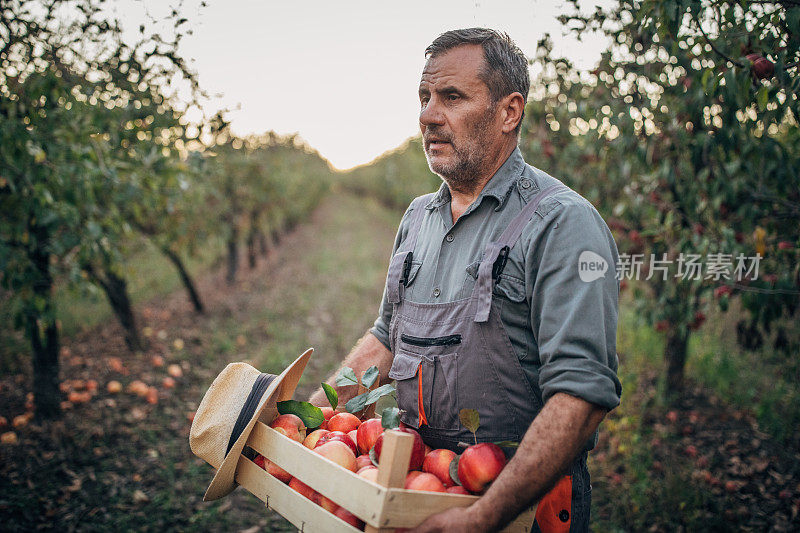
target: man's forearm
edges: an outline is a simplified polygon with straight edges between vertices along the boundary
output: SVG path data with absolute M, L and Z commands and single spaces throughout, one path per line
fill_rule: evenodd
M 484 495 L 469 508 L 477 524 L 481 524 L 481 530 L 499 530 L 531 504 L 545 495 L 565 472 L 606 414 L 606 410 L 583 400 L 563 393 L 558 393 L 549 400 L 526 432 L 515 455 Z
M 381 382 L 388 380 L 388 374 L 392 361 L 392 354 L 373 334 L 368 333 L 359 340 L 343 362 L 340 368 L 325 381 L 335 388 L 339 397 L 339 404 L 343 405 L 356 394 L 358 390 L 356 386 L 335 386 L 335 380 L 341 368 L 346 366 L 352 368 L 358 378 L 367 369 L 375 364 L 378 368 Z M 320 387 L 310 398 L 310 403 L 319 406 L 329 405 L 324 392 Z

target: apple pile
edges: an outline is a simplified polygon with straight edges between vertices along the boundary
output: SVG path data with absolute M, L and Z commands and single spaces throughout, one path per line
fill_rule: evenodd
M 281 414 L 269 426 L 286 437 L 300 443 L 344 468 L 372 482 L 377 482 L 378 470 L 385 431 L 380 418 L 371 418 L 363 421 L 351 413 L 335 411 L 332 407 L 321 407 L 325 420 L 319 428 L 307 433 L 307 428 L 300 417 L 294 414 Z M 460 456 L 448 449 L 430 449 L 423 441 L 418 432 L 402 424 L 395 430 L 411 434 L 414 438 L 408 472 L 404 485 L 404 489 L 457 494 L 482 494 L 505 466 L 506 458 L 500 447 L 492 443 L 480 443 L 467 447 Z M 269 473 L 299 493 L 355 527 L 363 529 L 364 523 L 346 510 L 306 485 L 292 475 L 259 454 L 254 462 Z

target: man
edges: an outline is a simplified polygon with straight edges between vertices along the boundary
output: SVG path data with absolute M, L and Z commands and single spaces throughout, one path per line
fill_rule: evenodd
M 591 493 L 585 455 L 595 444 L 598 425 L 608 411 L 618 405 L 621 388 L 617 378 L 616 339 L 618 284 L 613 274 L 581 277 L 579 257 L 586 252 L 599 269 L 614 273 L 618 254 L 611 233 L 594 208 L 584 199 L 547 174 L 524 163 L 517 144 L 529 82 L 526 58 L 507 35 L 478 28 L 443 33 L 426 49 L 427 60 L 420 83 L 420 125 L 429 167 L 444 180 L 439 192 L 415 199 L 400 223 L 378 320 L 343 362 L 358 372 L 377 364 L 382 382 L 396 380 L 401 419 L 418 430 L 428 445 L 459 450 L 459 443 L 472 440 L 457 418 L 460 408 L 476 409 L 480 415 L 479 441 L 520 441 L 514 456 L 486 493 L 470 507 L 453 509 L 430 517 L 416 531 L 491 531 L 501 529 L 525 508 L 538 501 L 537 524 L 542 530 L 587 531 Z M 354 390 L 340 387 L 340 402 L 352 397 Z M 323 406 L 325 397 L 319 390 L 310 401 Z

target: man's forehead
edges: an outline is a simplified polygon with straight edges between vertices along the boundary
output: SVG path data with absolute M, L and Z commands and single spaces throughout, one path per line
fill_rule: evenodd
M 479 74 L 485 63 L 483 48 L 479 45 L 466 44 L 454 48 L 428 59 L 422 73 L 420 85 L 423 86 L 432 83 L 447 81 L 453 82 L 458 81 L 463 83 L 480 82 Z

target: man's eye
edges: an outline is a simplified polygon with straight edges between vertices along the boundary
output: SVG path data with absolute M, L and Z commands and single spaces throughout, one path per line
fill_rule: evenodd
M 455 101 L 459 99 L 461 97 L 457 94 L 453 93 L 449 94 L 447 96 L 448 101 Z

